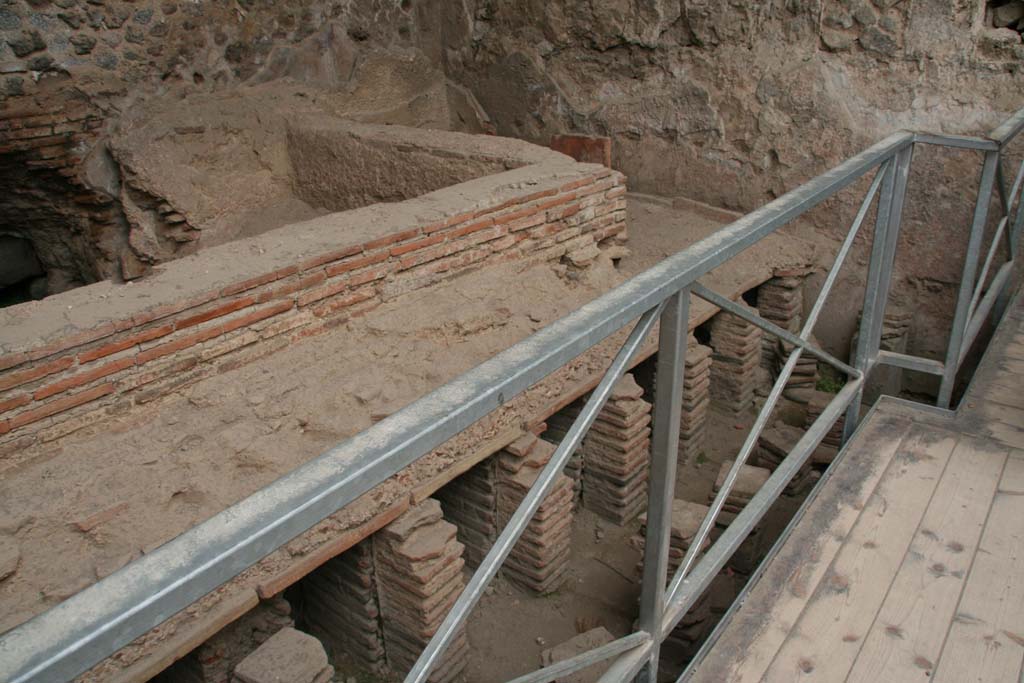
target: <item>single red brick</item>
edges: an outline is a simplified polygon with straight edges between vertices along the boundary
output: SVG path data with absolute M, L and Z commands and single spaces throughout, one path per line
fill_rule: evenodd
M 494 223 L 497 225 L 502 225 L 513 222 L 517 220 L 537 213 L 537 209 L 531 207 L 527 207 L 498 216 L 494 218 Z
M 306 291 L 299 295 L 297 302 L 298 306 L 303 307 L 321 299 L 334 295 L 349 288 L 349 279 L 346 277 L 342 277 L 329 282 L 323 286 Z
M 139 366 L 150 361 L 190 347 L 219 335 L 221 331 L 221 326 L 213 326 L 140 352 L 136 357 L 136 362 Z
M 6 412 L 24 406 L 31 402 L 32 398 L 30 394 L 23 394 L 12 398 L 0 401 L 0 413 Z
M 274 303 L 224 323 L 220 329 L 220 333 L 224 334 L 278 314 L 290 310 L 294 307 L 294 302 L 288 300 Z
M 80 363 L 86 363 L 127 349 L 135 345 L 150 341 L 169 334 L 175 330 L 173 324 L 165 324 L 150 329 L 141 331 L 136 334 L 130 335 L 120 340 L 108 343 L 87 351 L 80 352 L 78 357 Z
M 478 215 L 477 211 L 472 211 L 452 216 L 422 228 L 423 234 L 429 234 L 472 219 Z
M 519 198 L 518 203 L 526 204 L 527 203 L 555 195 L 559 192 L 558 188 L 550 188 L 550 189 L 539 191 Z
M 29 358 L 28 354 L 23 352 L 14 352 L 0 357 L 0 372 L 21 364 L 27 362 Z
M 79 331 L 65 336 L 53 342 L 28 352 L 30 360 L 35 361 L 55 354 L 68 349 L 83 345 L 113 334 L 117 330 L 112 322 L 107 322 L 92 328 Z
M 559 189 L 560 192 L 569 192 L 589 185 L 595 181 L 593 176 L 588 175 L 577 180 L 563 184 Z
M 422 250 L 414 253 L 401 260 L 399 267 L 401 271 L 454 253 L 458 249 L 457 245 L 445 242 L 433 248 Z
M 436 234 L 398 246 L 391 248 L 390 252 L 392 256 L 398 256 L 413 251 L 437 244 L 445 239 L 445 235 L 443 234 Z
M 322 270 L 318 270 L 311 273 L 299 277 L 287 283 L 275 288 L 266 291 L 260 294 L 256 303 L 265 303 L 269 301 L 282 298 L 322 283 L 327 279 L 326 273 Z
M 415 238 L 420 234 L 420 228 L 415 228 L 376 239 L 363 244 L 363 249 L 368 252 L 378 248 Z
M 155 306 L 132 317 L 134 325 L 139 326 L 160 318 L 165 317 L 205 304 L 219 297 L 219 290 L 212 290 L 207 292 L 174 302 Z
M 507 229 L 509 233 L 517 232 L 538 226 L 545 223 L 547 219 L 546 213 L 537 213 L 507 224 Z
M 260 276 L 254 277 L 226 287 L 221 290 L 220 297 L 226 297 L 263 285 L 273 282 L 297 273 L 299 270 L 298 266 L 288 266 Z
M 5 420 L 0 420 L 0 435 L 3 435 L 11 431 L 12 428 L 9 420 L 3 419 Z
M 181 330 L 229 314 L 252 305 L 256 303 L 256 297 L 249 295 L 241 298 L 220 303 L 213 307 L 207 310 L 179 320 L 175 322 L 175 330 Z
M 627 192 L 627 187 L 619 185 L 606 192 L 605 197 L 608 199 L 612 199 L 624 196 Z
M 349 284 L 352 288 L 383 278 L 389 274 L 393 269 L 391 264 L 386 264 L 374 268 L 370 268 L 357 272 L 351 273 L 349 277 Z
M 9 419 L 12 430 L 95 400 L 114 392 L 114 383 L 107 383 L 90 389 L 52 401 L 32 410 L 26 411 Z
M 517 235 L 506 235 L 492 242 L 489 246 L 492 252 L 502 251 L 516 244 L 519 240 Z
M 368 287 L 361 290 L 356 290 L 344 295 L 329 300 L 313 308 L 313 314 L 320 318 L 326 317 L 342 309 L 373 298 L 377 295 L 375 288 Z
M 539 211 L 543 211 L 575 201 L 576 197 L 575 194 L 568 194 L 560 195 L 552 199 L 537 204 L 533 207 Z
M 523 203 L 521 197 L 515 197 L 495 205 L 478 210 L 472 217 L 480 217 L 498 212 L 510 207 L 519 205 Z
M 84 372 L 77 373 L 51 384 L 43 386 L 34 393 L 34 398 L 38 401 L 77 387 L 82 386 L 135 365 L 135 357 L 126 357 L 100 366 Z
M 385 250 L 376 254 L 366 256 L 362 258 L 354 259 L 346 261 L 327 267 L 326 272 L 329 277 L 360 268 L 382 262 L 390 257 L 389 252 Z
M 605 192 L 617 186 L 619 184 L 613 179 L 607 179 L 582 188 L 575 193 L 577 198 Z
M 5 373 L 0 376 L 0 392 L 64 370 L 71 366 L 74 362 L 74 356 L 66 356 L 54 360 L 32 366 L 19 371 Z
M 448 236 L 453 239 L 487 228 L 495 224 L 494 219 L 488 217 L 454 229 L 447 233 Z
M 352 245 L 311 257 L 299 264 L 300 271 L 310 270 L 330 262 L 339 260 L 361 253 L 363 249 L 362 245 Z

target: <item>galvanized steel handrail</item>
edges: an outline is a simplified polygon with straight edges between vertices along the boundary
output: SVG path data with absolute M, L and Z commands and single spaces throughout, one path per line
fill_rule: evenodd
M 81 673 L 412 463 L 566 363 L 634 320 L 640 320 L 582 413 L 450 613 L 407 680 L 423 681 L 514 543 L 646 335 L 661 316 L 659 381 L 652 446 L 652 469 L 660 478 L 651 482 L 648 546 L 641 611 L 641 630 L 654 636 L 640 639 L 618 658 L 608 674 L 645 670 L 649 680 L 656 675 L 658 645 L 736 548 L 844 409 L 855 411 L 867 371 L 886 358 L 878 353 L 878 336 L 889 282 L 911 151 L 920 135 L 897 133 L 637 276 L 336 447 L 53 608 L 0 637 L 0 680 L 16 683 L 67 680 Z M 787 223 L 884 165 L 870 192 L 881 191 L 861 340 L 855 362 L 847 366 L 797 337 L 790 364 L 805 349 L 850 374 L 851 379 L 745 509 L 672 594 L 645 586 L 653 581 L 664 587 L 669 528 L 665 512 L 671 505 L 674 465 L 689 289 L 702 276 Z M 1024 109 L 991 136 L 1000 150 L 1024 125 Z M 980 301 L 976 316 L 986 311 L 987 293 Z

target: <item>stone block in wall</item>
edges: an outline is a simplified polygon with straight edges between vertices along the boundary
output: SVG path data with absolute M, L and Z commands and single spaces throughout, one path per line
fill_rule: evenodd
M 651 405 L 642 399 L 643 391 L 630 373 L 619 380 L 583 442 L 583 503 L 585 507 L 618 524 L 622 525 L 634 519 L 646 505 L 647 480 L 649 468 L 651 423 Z
M 371 540 L 365 540 L 325 563 L 304 578 L 300 584 L 303 597 L 303 609 L 302 616 L 305 628 L 322 642 L 333 659 L 345 654 L 359 665 L 376 674 L 382 674 L 387 666 L 380 617 Z
M 441 505 L 437 500 L 427 499 L 375 534 L 373 542 L 381 620 L 388 665 L 395 674 L 403 675 L 410 670 L 463 589 L 463 545 L 456 540 L 456 527 L 443 519 Z M 459 632 L 428 680 L 434 683 L 445 683 L 463 679 L 468 654 L 468 642 L 464 629 Z
M 711 334 L 710 345 L 713 349 L 710 392 L 711 397 L 725 409 L 738 413 L 747 410 L 752 404 L 757 385 L 763 333 L 761 329 L 735 315 L 722 311 L 711 320 Z M 743 307 L 755 314 L 758 310 L 741 303 Z
M 313 636 L 290 627 L 285 627 L 276 633 L 239 663 L 234 670 L 233 683 L 330 683 L 335 669 L 329 665 L 327 655 L 322 644 Z

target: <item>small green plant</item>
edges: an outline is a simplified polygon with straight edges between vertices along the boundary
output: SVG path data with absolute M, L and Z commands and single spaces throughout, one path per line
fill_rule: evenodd
M 833 371 L 823 371 L 816 383 L 816 389 L 825 392 L 835 394 L 839 392 L 846 383 L 846 379 Z
M 698 453 L 695 459 L 695 463 L 698 465 L 702 465 L 709 461 L 704 451 Z

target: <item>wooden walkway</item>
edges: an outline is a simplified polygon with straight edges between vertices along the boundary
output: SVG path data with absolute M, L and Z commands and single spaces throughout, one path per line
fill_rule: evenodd
M 1024 299 L 1019 295 L 991 344 L 959 411 L 952 417 L 887 398 L 879 402 L 799 521 L 689 680 L 704 683 L 732 681 L 846 681 L 869 682 L 936 681 L 946 683 L 1021 681 L 1024 658 Z

